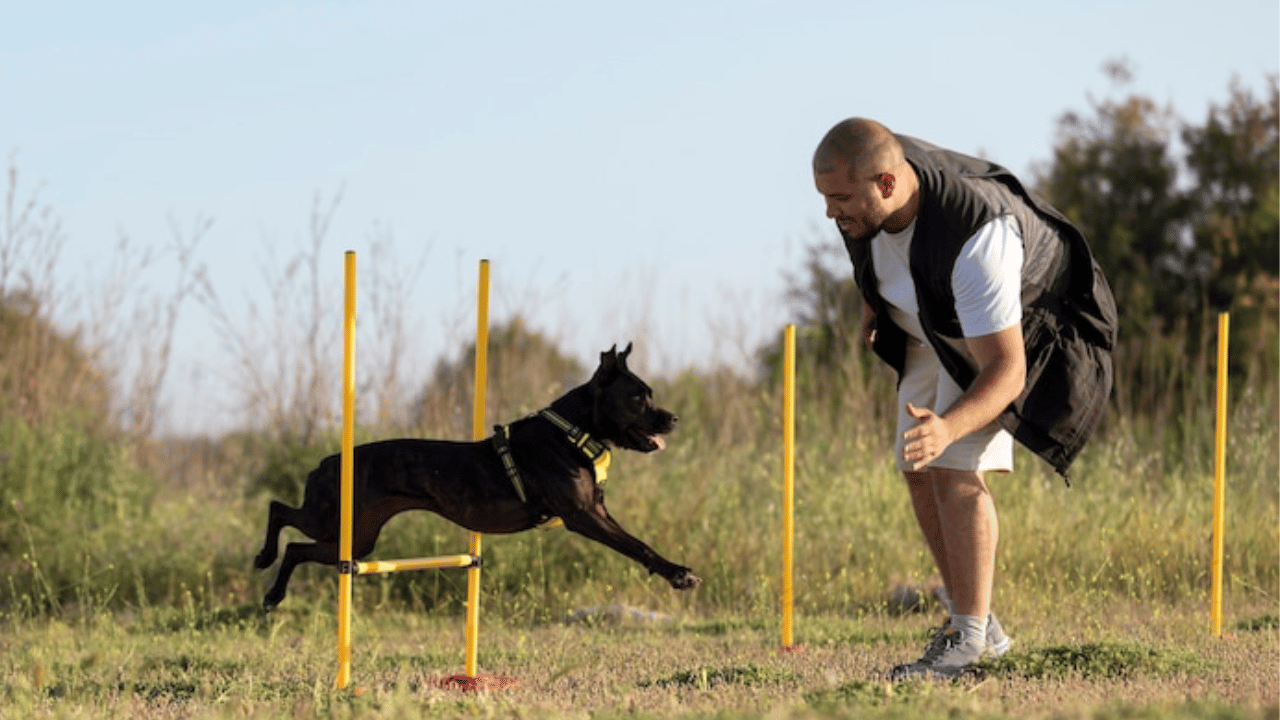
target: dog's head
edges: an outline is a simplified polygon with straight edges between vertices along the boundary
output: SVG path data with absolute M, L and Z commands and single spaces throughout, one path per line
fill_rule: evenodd
M 600 364 L 589 383 L 592 392 L 594 421 L 597 434 L 618 447 L 648 453 L 666 448 L 663 436 L 674 428 L 677 418 L 673 413 L 654 405 L 652 389 L 646 383 L 627 368 L 626 360 L 631 351 L 631 343 L 620 354 L 615 347 L 601 354 Z

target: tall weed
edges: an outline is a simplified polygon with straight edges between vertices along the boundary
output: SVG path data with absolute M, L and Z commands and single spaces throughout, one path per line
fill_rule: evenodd
M 11 604 L 32 611 L 56 610 L 68 602 L 92 598 L 107 599 L 119 590 L 114 565 L 120 547 L 139 524 L 146 521 L 152 489 L 150 483 L 132 465 L 127 450 L 118 444 L 97 440 L 72 425 L 50 421 L 36 428 L 17 417 L 0 419 L 0 444 L 5 455 L 0 471 L 0 558 L 7 567 L 8 585 L 0 590 Z
M 0 572 L 6 579 L 0 590 L 0 609 L 21 615 L 52 613 L 92 614 L 101 610 L 175 603 L 194 599 L 206 604 L 231 598 L 241 600 L 247 583 L 244 549 L 249 528 L 243 513 L 237 507 L 207 508 L 194 497 L 157 501 L 157 481 L 139 468 L 127 442 L 97 438 L 73 424 L 50 422 L 34 427 L 17 418 L 0 419 L 0 445 L 4 454 L 0 467 Z
M 110 372 L 96 370 L 97 344 L 85 351 L 76 334 L 58 333 L 43 314 L 29 324 L 13 291 L 0 297 L 0 329 L 6 341 L 0 376 L 0 609 L 26 615 L 179 606 L 201 613 L 225 604 L 256 605 L 273 572 L 251 572 L 270 499 L 299 503 L 306 475 L 324 456 L 337 451 L 335 326 L 332 304 L 320 301 L 319 259 L 333 208 L 316 205 L 310 247 L 275 274 L 274 304 L 239 335 L 229 307 L 220 304 L 188 254 L 207 224 L 177 244 L 182 269 L 174 303 L 194 292 L 214 309 L 223 338 L 241 360 L 246 426 L 219 440 L 150 438 L 162 367 L 151 368 L 155 382 L 128 383 L 142 398 L 105 398 Z M 773 616 L 781 592 L 782 407 L 779 346 L 762 348 L 752 371 L 718 368 L 650 378 L 658 402 L 682 417 L 666 451 L 649 456 L 617 451 L 605 489 L 613 516 L 662 555 L 693 568 L 706 582 L 692 593 L 675 592 L 632 561 L 561 528 L 485 538 L 482 601 L 488 612 L 531 623 L 560 619 L 582 606 L 621 601 L 671 613 Z M 1213 460 L 1213 361 L 1204 353 L 1188 358 L 1172 342 L 1130 339 L 1116 351 L 1117 387 L 1109 419 L 1076 463 L 1070 489 L 1038 460 L 1020 452 L 1015 473 L 990 479 L 1001 515 L 997 605 L 1042 607 L 1046 597 L 1089 601 L 1119 595 L 1157 602 L 1202 598 L 1208 590 Z M 799 333 L 795 549 L 796 608 L 800 613 L 883 613 L 890 586 L 928 583 L 933 570 L 891 453 L 895 397 L 893 374 L 867 352 L 851 329 L 859 299 L 817 255 L 808 294 L 833 308 L 813 315 Z M 1280 593 L 1280 457 L 1275 331 L 1262 322 L 1259 336 L 1233 339 L 1225 566 L 1229 592 L 1267 598 Z M 361 396 L 375 399 L 357 428 L 358 441 L 404 436 L 469 438 L 474 346 L 416 379 L 396 359 L 412 334 L 391 298 L 413 282 L 409 274 L 374 274 L 376 339 L 360 347 L 377 361 L 358 380 Z M 490 336 L 487 420 L 501 423 L 529 414 L 588 377 L 590 370 L 517 318 L 496 328 Z M 357 579 L 360 603 L 443 613 L 463 611 L 465 573 L 449 570 Z M 375 556 L 382 558 L 454 554 L 466 549 L 466 532 L 428 513 L 406 513 L 387 524 Z M 294 598 L 333 598 L 334 569 L 307 565 L 289 587 Z M 33 336 L 54 338 L 64 361 L 50 363 Z M 81 378 L 91 393 L 57 395 L 66 379 Z M 9 234 L 0 249 L 22 247 L 36 234 Z M 138 316 L 169 329 L 173 314 Z M 40 413 L 22 413 L 26 396 L 40 399 Z M 127 436 L 102 416 L 129 418 Z M 281 339 L 279 352 L 262 352 L 262 344 Z M 279 328 L 307 335 L 295 344 Z M 149 344 L 167 343 L 167 329 Z M 3 264 L 0 279 L 17 277 Z M 300 539 L 289 529 L 281 542 Z

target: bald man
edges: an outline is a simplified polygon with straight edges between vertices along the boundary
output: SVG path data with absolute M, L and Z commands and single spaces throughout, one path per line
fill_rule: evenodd
M 899 373 L 895 459 L 905 478 L 914 512 L 950 599 L 949 617 L 917 660 L 894 667 L 891 677 L 957 677 L 981 658 L 1004 653 L 1011 642 L 990 610 L 999 530 L 988 474 L 1011 472 L 1015 439 L 1049 462 L 1063 478 L 1105 409 L 1111 386 L 1111 352 L 1115 339 L 1116 316 L 1113 298 L 1082 234 L 1064 216 L 1028 192 L 1016 177 L 1000 166 L 896 134 L 871 119 L 850 118 L 830 129 L 812 157 L 815 183 L 844 240 L 863 299 L 862 336 L 874 351 Z

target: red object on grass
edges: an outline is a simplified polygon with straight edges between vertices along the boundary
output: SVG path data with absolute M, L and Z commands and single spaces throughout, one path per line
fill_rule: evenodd
M 437 682 L 438 686 L 448 689 L 455 689 L 465 693 L 472 692 L 519 688 L 520 683 L 517 678 L 509 676 L 502 676 L 485 673 L 479 673 L 473 678 L 464 674 L 458 674 L 446 677 Z

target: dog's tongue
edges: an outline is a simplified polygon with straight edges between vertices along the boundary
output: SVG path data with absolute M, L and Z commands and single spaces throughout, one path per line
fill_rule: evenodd
M 666 446 L 665 440 L 662 436 L 658 435 L 649 435 L 648 438 L 651 441 L 657 446 L 658 451 L 664 450 Z

